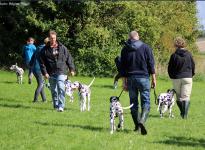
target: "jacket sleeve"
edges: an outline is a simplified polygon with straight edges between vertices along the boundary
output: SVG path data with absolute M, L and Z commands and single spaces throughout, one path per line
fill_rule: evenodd
M 65 46 L 66 59 L 66 63 L 70 71 L 73 70 L 71 71 L 75 71 L 75 67 L 72 56 L 71 55 L 67 48 Z
M 173 61 L 174 63 L 173 59 L 174 61 L 174 55 L 172 54 L 169 60 L 168 67 L 168 73 L 170 78 L 174 77 L 173 76 L 173 72 L 174 66 Z
M 155 74 L 155 65 L 153 53 L 151 48 L 147 46 L 146 45 L 147 57 L 147 63 L 149 74 Z
M 45 49 L 44 48 L 40 51 L 38 59 L 41 71 L 43 75 L 47 74 L 47 72 L 45 64 L 46 59 L 45 54 Z
M 35 51 L 31 58 L 31 61 L 29 63 L 30 68 L 33 68 L 34 65 L 36 60 L 37 52 Z
M 196 75 L 195 74 L 195 63 L 192 56 L 191 55 L 191 59 L 192 69 L 192 76 Z
M 123 77 L 126 77 L 127 76 L 126 71 L 127 73 L 126 68 L 127 68 L 126 59 L 126 47 L 123 47 L 122 51 L 121 49 L 121 63 L 120 68 L 121 66 L 120 73 Z

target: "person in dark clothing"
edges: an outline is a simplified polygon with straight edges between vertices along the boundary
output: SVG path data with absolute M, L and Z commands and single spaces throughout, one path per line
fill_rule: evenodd
M 118 73 L 115 75 L 114 79 L 114 83 L 113 86 L 115 90 L 117 88 L 118 80 L 122 77 L 121 72 L 121 59 L 118 55 L 115 59 L 115 62 Z
M 132 119 L 133 119 L 135 126 L 135 130 L 133 131 L 137 131 L 140 130 L 142 135 L 146 135 L 147 131 L 145 127 L 145 123 L 149 113 L 150 109 L 150 80 L 149 78 L 151 74 L 152 80 L 151 84 L 154 89 L 156 85 L 155 69 L 154 64 L 154 59 L 153 55 L 152 50 L 148 45 L 139 40 L 139 36 L 137 31 L 133 31 L 129 33 L 129 38 L 122 50 L 121 55 L 121 63 L 122 71 L 123 69 L 122 76 L 126 78 L 125 79 L 124 89 L 128 89 L 129 93 L 130 100 L 130 104 L 134 104 L 131 110 Z M 138 96 L 140 93 L 141 107 L 141 113 L 139 113 L 138 104 Z
M 168 70 L 169 77 L 172 79 L 174 90 L 175 88 L 177 99 L 177 104 L 180 110 L 180 114 L 183 119 L 186 119 L 188 115 L 188 113 L 190 102 L 190 97 L 192 89 L 192 78 L 195 74 L 195 64 L 191 54 L 187 49 L 186 51 L 185 47 L 186 43 L 184 39 L 180 37 L 177 37 L 175 40 L 175 44 L 176 50 L 171 56 L 169 61 Z
M 41 50 L 40 57 L 40 65 L 41 71 L 45 78 L 49 80 L 52 97 L 54 110 L 55 109 L 56 109 L 60 112 L 64 112 L 65 102 L 65 83 L 64 83 L 67 78 L 67 72 L 70 71 L 71 75 L 74 76 L 74 71 L 75 69 L 72 57 L 66 47 L 61 43 L 57 40 L 57 33 L 54 31 L 50 31 L 49 34 L 49 40 L 50 42 Z
M 30 64 L 30 67 L 36 79 L 37 83 L 37 87 L 35 91 L 34 98 L 33 103 L 34 101 L 34 103 L 38 101 L 38 97 L 40 93 L 43 102 L 46 102 L 46 98 L 44 90 L 44 82 L 40 67 L 39 62 L 39 57 L 40 53 L 44 46 L 48 43 L 49 39 L 47 38 L 43 40 L 45 44 L 43 44 L 38 46 L 36 51 L 34 53 L 29 64 Z

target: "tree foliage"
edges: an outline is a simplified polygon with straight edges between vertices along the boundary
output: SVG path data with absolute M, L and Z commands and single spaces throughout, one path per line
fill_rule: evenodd
M 114 58 L 119 55 L 121 50 L 123 41 L 125 41 L 129 32 L 136 29 L 139 32 L 141 40 L 150 45 L 153 49 L 157 65 L 163 65 L 167 63 L 170 53 L 174 51 L 173 44 L 173 39 L 179 35 L 184 37 L 188 42 L 188 47 L 192 52 L 196 51 L 195 41 L 198 34 L 197 28 L 196 7 L 196 3 L 192 1 L 114 1 L 64 1 L 58 2 L 50 0 L 46 1 L 40 0 L 29 3 L 31 5 L 5 8 L 5 6 L 0 8 L 0 31 L 2 36 L 0 38 L 0 50 L 1 65 L 3 65 L 21 61 L 21 56 L 22 46 L 28 36 L 32 36 L 39 41 L 46 37 L 49 30 L 57 30 L 59 40 L 68 47 L 74 58 L 78 73 L 82 75 L 112 76 L 116 71 L 114 62 Z M 9 14 L 5 10 L 9 10 Z

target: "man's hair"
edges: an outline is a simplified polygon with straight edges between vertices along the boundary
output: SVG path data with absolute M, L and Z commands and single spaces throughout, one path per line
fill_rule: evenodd
M 179 48 L 183 48 L 186 47 L 186 41 L 181 37 L 176 37 L 174 43 L 175 47 Z
M 57 33 L 53 30 L 49 31 L 49 36 L 52 35 L 56 35 L 57 37 Z
M 131 39 L 135 39 L 136 37 L 140 37 L 139 36 L 137 31 L 131 31 L 129 34 L 129 36 Z

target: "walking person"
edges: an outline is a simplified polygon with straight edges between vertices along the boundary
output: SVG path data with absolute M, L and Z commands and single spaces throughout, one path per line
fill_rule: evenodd
M 191 54 L 186 48 L 185 50 L 186 44 L 186 43 L 184 39 L 180 37 L 177 37 L 174 42 L 175 48 L 176 46 L 176 51 L 172 54 L 169 61 L 168 70 L 169 77 L 172 79 L 174 90 L 175 88 L 177 99 L 177 104 L 180 110 L 180 114 L 183 119 L 187 119 L 190 102 L 190 97 L 192 89 L 192 78 L 195 74 L 195 64 Z
M 42 75 L 39 63 L 39 56 L 41 51 L 49 41 L 49 39 L 47 38 L 44 39 L 44 44 L 39 45 L 37 48 L 37 49 L 33 55 L 30 62 L 30 66 L 33 73 L 36 79 L 37 83 L 37 88 L 36 88 L 33 101 L 34 103 L 38 101 L 38 97 L 40 93 L 43 102 L 46 102 L 46 98 L 44 90 L 44 82 L 43 75 Z
M 61 112 L 65 111 L 64 110 L 65 104 L 65 85 L 64 83 L 67 78 L 67 74 L 70 70 L 71 75 L 74 76 L 74 72 L 75 68 L 74 66 L 73 59 L 66 47 L 61 43 L 57 40 L 57 33 L 54 31 L 50 31 L 49 34 L 49 41 L 50 41 L 42 50 L 40 56 L 40 64 L 41 70 L 43 74 L 46 79 L 49 79 L 51 92 L 52 96 L 53 104 L 54 109 L 56 109 Z
M 145 127 L 145 123 L 148 117 L 148 115 L 150 111 L 150 80 L 149 78 L 151 74 L 151 84 L 153 88 L 156 86 L 156 79 L 155 74 L 154 59 L 153 55 L 152 50 L 148 45 L 139 40 L 139 36 L 137 31 L 133 31 L 129 33 L 129 38 L 122 50 L 121 55 L 121 65 L 122 69 L 124 72 L 121 76 L 125 77 L 125 81 L 124 88 L 128 90 L 130 99 L 130 104 L 134 104 L 132 108 L 131 109 L 131 114 L 135 127 L 134 131 L 140 131 L 142 135 L 146 135 L 147 131 Z M 140 95 L 141 112 L 141 114 L 139 110 L 138 95 Z
M 29 69 L 28 78 L 28 82 L 30 85 L 32 80 L 33 74 L 29 64 L 32 57 L 32 56 L 36 50 L 36 46 L 34 44 L 34 40 L 35 42 L 34 38 L 30 37 L 27 39 L 27 43 L 23 48 L 23 56 L 24 62 L 26 66 L 27 69 Z

